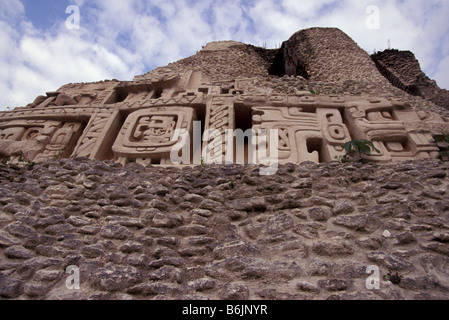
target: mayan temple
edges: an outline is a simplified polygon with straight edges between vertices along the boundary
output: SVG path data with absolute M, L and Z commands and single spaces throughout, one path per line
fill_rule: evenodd
M 370 56 L 342 31 L 332 28 L 314 28 L 298 31 L 278 49 L 267 49 L 233 41 L 209 42 L 194 55 L 126 81 L 109 80 L 93 83 L 70 83 L 38 97 L 27 106 L 0 113 L 0 299 L 113 299 L 253 300 L 368 299 L 449 299 L 449 196 L 448 163 L 441 156 L 446 144 L 434 140 L 449 131 L 449 93 L 426 76 L 412 52 L 388 50 Z M 359 159 L 354 151 L 346 161 L 348 141 L 370 141 L 373 148 Z

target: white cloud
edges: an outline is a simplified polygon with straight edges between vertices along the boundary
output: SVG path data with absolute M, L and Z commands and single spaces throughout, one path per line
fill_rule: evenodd
M 2 1 L 2 3 L 0 13 L 0 21 L 6 21 L 10 22 L 17 18 L 19 16 L 23 14 L 25 10 L 23 4 L 18 0 L 9 0 L 7 1 Z
M 0 109 L 13 106 L 25 105 L 33 101 L 35 97 L 48 91 L 52 91 L 69 82 L 86 82 L 117 78 L 124 80 L 131 80 L 135 74 L 140 72 L 144 65 L 138 59 L 128 52 L 123 50 L 118 50 L 114 52 L 91 40 L 90 35 L 85 29 L 77 30 L 70 30 L 64 27 L 66 22 L 62 22 L 58 30 L 52 30 L 43 34 L 39 32 L 28 22 L 21 22 L 21 34 L 11 31 L 8 25 L 1 25 L 0 38 L 0 45 L 9 50 L 2 50 L 0 56 L 0 64 L 2 71 L 0 75 Z
M 18 0 L 7 0 L 0 9 L 0 91 L 0 109 L 14 105 L 25 105 L 33 100 L 35 96 L 54 90 L 65 83 L 83 81 L 97 81 L 110 78 L 129 80 L 134 76 L 193 54 L 209 41 L 218 40 L 236 40 L 260 46 L 276 47 L 298 30 L 316 26 L 340 28 L 356 41 L 360 46 L 369 52 L 386 49 L 390 39 L 391 47 L 414 52 L 427 74 L 437 80 L 440 86 L 449 88 L 447 73 L 449 65 L 449 27 L 446 22 L 449 11 L 449 3 L 445 0 L 347 0 L 343 1 L 329 0 L 269 0 L 252 2 L 244 0 L 215 1 L 205 0 L 106 0 L 74 0 L 81 10 L 81 30 L 69 30 L 64 27 L 65 12 L 61 13 L 60 23 L 47 30 L 36 30 L 25 14 L 24 5 Z M 380 30 L 370 30 L 366 29 L 367 5 L 377 5 L 380 11 Z
M 449 67 L 449 56 L 448 56 L 442 60 L 438 65 L 437 69 L 438 70 L 433 76 L 439 86 L 445 88 L 449 88 L 449 71 L 448 73 Z

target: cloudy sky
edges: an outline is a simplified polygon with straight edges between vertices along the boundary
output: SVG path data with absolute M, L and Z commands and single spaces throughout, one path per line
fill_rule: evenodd
M 338 27 L 350 36 L 369 53 L 390 48 L 413 51 L 419 60 L 424 71 L 442 87 L 449 89 L 449 1 L 445 0 L 274 0 L 225 0 L 221 1 L 193 0 L 0 0 L 0 110 L 28 104 L 38 95 L 56 90 L 65 83 L 98 81 L 106 79 L 131 80 L 134 76 L 194 54 L 208 42 L 216 40 L 235 40 L 259 46 L 275 48 L 297 31 L 309 27 Z

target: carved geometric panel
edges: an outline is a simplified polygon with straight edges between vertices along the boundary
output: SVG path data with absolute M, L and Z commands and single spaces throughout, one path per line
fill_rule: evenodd
M 390 161 L 409 160 L 423 158 L 437 158 L 439 149 L 432 141 L 432 135 L 438 133 L 433 129 L 447 127 L 447 125 L 442 118 L 436 115 L 425 113 L 426 121 L 423 121 L 418 113 L 405 105 L 394 105 L 386 101 L 378 100 L 372 100 L 370 101 L 360 102 L 355 106 L 349 107 L 346 111 L 346 118 L 353 134 L 355 139 L 367 139 L 372 141 L 380 153 L 373 153 L 365 158 L 374 161 Z
M 266 130 L 268 137 L 272 130 L 278 130 L 278 155 L 279 163 L 297 163 L 305 161 L 310 161 L 319 162 L 319 154 L 317 150 L 309 150 L 307 145 L 316 144 L 315 142 L 321 138 L 321 133 L 316 114 L 307 112 L 302 112 L 300 108 L 276 107 L 255 107 L 253 110 L 253 129 L 257 132 L 260 130 Z
M 139 163 L 147 164 L 157 162 L 167 162 L 170 158 L 170 153 L 173 147 L 181 137 L 177 129 L 184 129 L 191 134 L 192 126 L 192 122 L 196 116 L 192 108 L 169 107 L 171 108 L 155 108 L 140 110 L 129 115 L 124 124 L 112 148 L 115 158 L 121 162 L 126 161 L 126 158 L 132 159 Z
M 343 154 L 343 146 L 345 142 L 349 141 L 351 137 L 348 129 L 343 122 L 342 117 L 338 109 L 334 108 L 310 108 L 304 109 L 301 107 L 253 107 L 253 128 L 256 130 L 265 129 L 269 135 L 271 129 L 278 129 L 278 151 L 279 163 L 300 163 L 305 161 L 322 162 L 334 160 Z
M 205 130 L 206 134 L 204 139 L 203 150 L 204 160 L 209 163 L 223 163 L 226 152 L 226 130 L 235 130 L 235 120 L 234 103 L 229 97 L 221 96 L 214 96 L 208 104 L 206 114 Z

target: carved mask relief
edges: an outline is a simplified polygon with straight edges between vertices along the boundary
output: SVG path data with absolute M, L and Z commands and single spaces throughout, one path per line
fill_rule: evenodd
M 195 111 L 191 108 L 169 107 L 171 108 L 153 108 L 141 110 L 133 113 L 128 116 L 112 148 L 116 159 L 121 162 L 126 162 L 126 158 L 134 160 L 140 163 L 165 162 L 169 162 L 171 149 L 178 141 L 179 132 L 175 129 L 184 129 L 191 133 L 192 127 L 192 122 L 195 117 Z
M 64 123 L 60 121 L 42 120 L 33 120 L 17 120 L 11 121 L 8 125 L 13 125 L 14 127 L 5 128 L 0 133 L 0 140 L 6 140 L 11 141 L 10 145 L 10 149 L 16 153 L 19 152 L 25 154 L 27 161 L 42 162 L 62 156 L 68 157 L 70 156 L 77 141 L 82 132 L 83 127 L 82 123 L 72 122 Z

